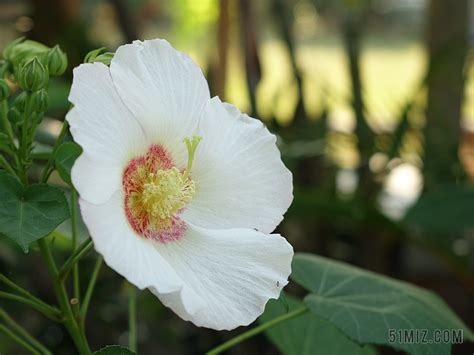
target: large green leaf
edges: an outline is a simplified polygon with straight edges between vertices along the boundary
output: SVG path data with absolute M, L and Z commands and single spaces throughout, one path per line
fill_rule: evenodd
M 414 226 L 426 231 L 433 231 L 437 232 L 444 231 L 461 231 L 465 229 L 474 227 L 474 188 L 469 186 L 445 186 L 439 190 L 422 195 L 415 205 L 412 206 L 405 216 L 404 221 L 408 225 Z
M 280 324 L 267 330 L 266 333 L 274 345 L 285 355 L 336 355 L 343 354 L 366 355 L 376 354 L 375 350 L 367 346 L 362 348 L 356 343 L 350 340 L 333 325 L 325 320 L 317 317 L 309 312 L 298 317 Z M 303 306 L 303 302 L 291 296 L 286 297 L 288 308 L 283 304 L 281 300 L 272 300 L 268 302 L 263 315 L 259 319 L 261 323 L 267 322 L 292 310 L 299 308 Z
M 49 234 L 62 222 L 69 217 L 69 209 L 66 198 L 61 190 L 46 184 L 42 184 L 32 185 L 25 189 L 17 179 L 3 171 L 0 171 L 0 233 L 11 239 L 21 246 L 27 253 L 29 244 Z
M 135 355 L 136 353 L 132 351 L 125 347 L 117 345 L 109 345 L 95 352 L 94 351 L 94 355 Z
M 463 323 L 437 295 L 427 290 L 333 260 L 309 254 L 298 254 L 294 257 L 292 278 L 298 283 L 311 292 L 304 300 L 307 305 L 314 314 L 327 320 L 336 326 L 350 338 L 362 344 L 371 343 L 388 345 L 415 354 L 450 354 L 451 343 L 416 344 L 412 341 L 404 342 L 397 331 L 402 332 L 418 329 L 419 333 L 423 329 L 427 330 L 427 340 L 433 340 L 437 329 L 453 331 L 462 330 L 465 341 L 473 339 L 473 334 Z M 396 340 L 390 343 L 389 335 L 390 329 L 394 329 Z
M 72 184 L 70 175 L 72 167 L 77 157 L 83 152 L 80 146 L 73 142 L 66 142 L 60 146 L 56 154 L 55 159 L 56 170 L 64 181 L 70 185 Z

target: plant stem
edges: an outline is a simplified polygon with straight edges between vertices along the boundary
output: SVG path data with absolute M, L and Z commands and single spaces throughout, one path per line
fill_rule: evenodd
M 59 148 L 64 138 L 68 131 L 68 122 L 65 120 L 63 124 L 62 128 L 54 145 L 52 150 L 51 155 L 47 162 L 40 179 L 40 183 L 45 183 L 48 179 L 53 170 L 52 167 L 54 164 L 54 159 Z
M 22 125 L 21 126 L 21 137 L 19 147 L 20 165 L 21 171 L 20 176 L 23 182 L 26 184 L 28 183 L 27 172 L 27 157 L 29 152 L 28 137 L 28 131 L 31 101 L 32 95 L 30 91 L 25 91 L 26 95 L 25 104 L 25 108 Z
M 86 254 L 93 248 L 93 244 L 91 238 L 89 238 L 84 241 L 66 261 L 59 272 L 59 277 L 62 281 L 63 280 L 67 277 L 68 274 L 77 262 Z
M 26 340 L 33 346 L 43 354 L 46 355 L 52 355 L 52 353 L 42 344 L 37 340 L 25 329 L 13 319 L 9 316 L 7 312 L 0 308 L 0 317 L 4 319 L 9 326 Z
M 3 155 L 0 155 L 0 166 L 3 166 L 5 170 L 9 172 L 12 175 L 18 178 L 20 178 L 19 177 L 13 168 L 8 162 Z
M 137 321 L 136 312 L 137 305 L 136 296 L 136 289 L 134 285 L 130 284 L 128 285 L 129 293 L 129 303 L 128 307 L 129 319 L 129 347 L 131 351 L 136 352 L 137 348 L 136 329 L 136 325 Z
M 50 319 L 57 322 L 61 322 L 61 314 L 57 309 L 51 310 L 51 306 L 45 307 L 41 304 L 34 301 L 28 298 L 8 292 L 0 291 L 0 298 L 8 299 L 14 301 L 22 303 L 28 305 L 44 315 L 45 316 Z
M 72 238 L 72 252 L 76 253 L 77 243 L 77 192 L 72 186 L 71 197 L 71 216 Z M 79 266 L 77 262 L 73 265 L 73 295 L 78 301 L 80 297 L 80 289 L 79 270 Z M 80 305 L 76 303 L 75 307 L 77 308 Z
M 10 330 L 4 325 L 0 323 L 0 332 L 2 332 L 13 340 L 21 346 L 23 347 L 32 353 L 36 355 L 36 354 L 41 355 L 41 353 L 34 348 L 29 344 L 22 339 L 17 335 Z
M 0 274 L 0 282 L 2 282 L 6 285 L 12 289 L 16 291 L 23 296 L 29 299 L 45 309 L 50 310 L 48 311 L 52 314 L 56 314 L 58 318 L 61 315 L 59 309 L 48 304 L 35 296 L 28 291 L 18 285 L 12 281 L 3 274 Z
M 9 120 L 8 119 L 8 111 L 7 102 L 8 101 L 4 100 L 0 102 L 0 119 L 4 128 L 4 129 L 12 144 L 14 144 L 14 136 L 12 128 Z
M 85 319 L 87 314 L 88 309 L 90 302 L 95 286 L 98 276 L 103 260 L 102 256 L 99 256 L 94 267 L 88 286 L 85 294 L 83 300 L 82 307 L 81 311 L 83 319 Z
M 46 239 L 39 239 L 38 243 L 41 252 L 46 262 L 51 279 L 52 278 L 55 291 L 61 309 L 65 318 L 65 324 L 78 350 L 81 355 L 87 355 L 91 354 L 84 331 L 79 325 L 73 313 L 65 287 L 63 281 L 60 279 L 57 267 Z
M 275 318 L 270 321 L 260 325 L 241 334 L 233 338 L 214 348 L 205 354 L 210 355 L 218 354 L 258 334 L 266 330 L 279 324 L 302 315 L 309 310 L 304 306 Z

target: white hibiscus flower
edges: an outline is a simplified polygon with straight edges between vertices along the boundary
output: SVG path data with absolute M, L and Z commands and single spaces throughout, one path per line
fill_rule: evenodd
M 242 113 L 235 107 L 210 96 L 207 83 L 199 67 L 186 55 L 175 50 L 165 40 L 153 40 L 121 46 L 117 51 L 109 68 L 102 63 L 84 64 L 74 70 L 74 79 L 69 99 L 75 106 L 67 115 L 74 139 L 84 150 L 72 169 L 72 180 L 80 195 L 81 212 L 98 252 L 102 254 L 107 264 L 140 289 L 148 288 L 167 306 L 183 318 L 197 325 L 222 330 L 252 323 L 263 311 L 268 299 L 278 297 L 291 271 L 292 247 L 282 236 L 272 233 L 292 201 L 292 176 L 281 160 L 274 138 L 261 122 Z

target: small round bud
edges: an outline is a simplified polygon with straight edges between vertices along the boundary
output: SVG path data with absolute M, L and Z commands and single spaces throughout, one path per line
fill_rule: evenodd
M 23 42 L 25 39 L 24 37 L 20 37 L 9 43 L 4 49 L 3 53 L 3 57 L 8 60 L 10 60 L 12 56 L 12 54 L 14 47 Z
M 24 40 L 24 38 L 19 38 L 8 45 L 5 49 L 3 54 L 5 59 L 13 64 L 13 66 L 20 66 L 24 63 L 36 56 L 40 59 L 44 59 L 50 49 L 50 48 L 41 43 L 31 40 Z
M 4 79 L 0 79 L 0 101 L 2 101 L 8 98 L 10 94 L 10 88 L 8 84 Z
M 9 109 L 8 115 L 9 119 L 12 123 L 16 125 L 20 123 L 22 121 L 23 117 L 22 113 L 16 108 L 15 107 L 10 110 Z
M 0 77 L 5 77 L 7 72 L 8 71 L 10 66 L 8 62 L 7 61 L 2 59 L 1 61 L 0 59 Z
M 63 74 L 67 68 L 68 63 L 66 54 L 62 51 L 58 45 L 54 46 L 48 53 L 46 58 L 47 64 L 49 71 L 50 76 L 59 76 Z
M 18 111 L 22 113 L 25 112 L 26 107 L 26 103 L 27 93 L 25 92 L 21 92 L 15 99 L 13 103 L 13 107 L 17 109 Z
M 40 90 L 32 94 L 31 103 L 31 110 L 35 112 L 44 112 L 48 109 L 49 103 L 49 97 L 47 91 L 43 89 Z
M 40 61 L 38 57 L 34 57 L 24 64 L 17 72 L 16 77 L 18 85 L 24 90 L 32 91 L 36 91 L 44 88 L 47 84 L 49 79 L 49 75 L 47 70 Z
M 84 59 L 84 63 L 89 63 L 100 62 L 106 65 L 110 65 L 112 59 L 114 55 L 114 53 L 110 52 L 106 52 L 102 53 L 105 49 L 105 47 L 101 47 L 90 52 L 86 55 Z

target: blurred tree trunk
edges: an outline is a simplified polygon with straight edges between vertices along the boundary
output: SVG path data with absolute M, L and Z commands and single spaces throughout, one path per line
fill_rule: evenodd
M 84 57 L 92 48 L 91 44 L 87 36 L 87 32 L 84 23 L 81 18 L 81 0 L 31 0 L 32 10 L 32 18 L 34 22 L 34 26 L 28 37 L 46 44 L 50 46 L 60 44 L 62 49 L 68 54 L 69 64 L 70 68 L 82 63 Z
M 429 8 L 428 35 L 429 64 L 427 114 L 427 118 L 424 168 L 425 166 L 425 189 L 431 189 L 440 183 L 452 181 L 462 176 L 462 169 L 458 156 L 458 149 L 460 134 L 460 123 L 464 86 L 463 68 L 467 50 L 467 36 L 468 0 L 431 0 Z
M 294 123 L 299 125 L 307 120 L 303 99 L 303 80 L 301 72 L 297 64 L 295 42 L 292 29 L 293 23 L 292 9 L 290 4 L 283 0 L 273 0 L 272 5 L 273 10 L 277 24 L 281 31 L 282 39 L 288 50 L 291 67 L 295 78 L 298 90 L 298 100 L 294 116 Z
M 229 25 L 230 17 L 229 0 L 220 0 L 217 39 L 217 59 L 214 82 L 215 94 L 221 98 L 221 100 L 225 100 L 225 90 L 227 78 L 228 57 L 229 43 Z
M 248 0 L 242 0 L 238 1 L 240 17 L 240 28 L 241 40 L 245 59 L 246 79 L 251 109 L 250 115 L 255 116 L 256 114 L 256 89 L 261 77 L 261 68 L 257 48 L 257 37 L 254 18 L 252 8 L 252 1 Z
M 110 1 L 116 12 L 119 25 L 122 31 L 125 38 L 126 43 L 130 43 L 139 38 L 139 32 L 137 28 L 137 22 L 135 18 L 133 13 L 127 4 L 126 0 L 110 0 Z

